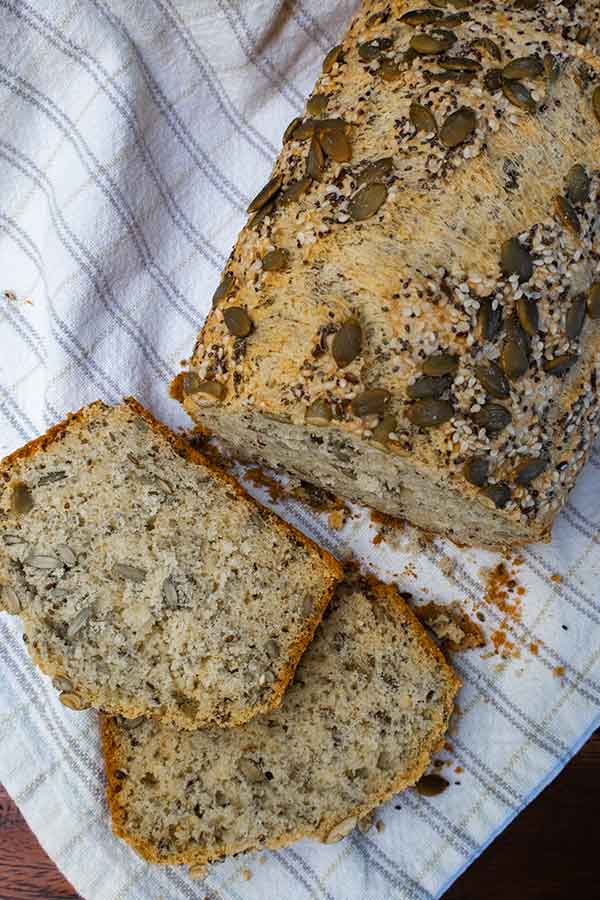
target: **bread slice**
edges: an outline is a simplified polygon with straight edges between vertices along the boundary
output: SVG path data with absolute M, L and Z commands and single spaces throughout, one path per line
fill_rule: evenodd
M 0 463 L 0 608 L 23 617 L 27 645 L 39 668 L 54 678 L 64 704 L 73 708 L 95 707 L 124 717 L 155 716 L 188 729 L 209 722 L 234 726 L 278 704 L 342 572 L 333 558 L 246 495 L 239 485 L 158 422 L 132 398 L 112 409 L 99 401 L 83 409 Z
M 341 585 L 278 710 L 258 717 L 237 730 L 208 728 L 191 733 L 145 720 L 132 729 L 114 719 L 102 718 L 103 743 L 114 832 L 133 846 L 145 858 L 154 862 L 200 864 L 249 849 L 284 846 L 306 836 L 329 842 L 345 837 L 360 817 L 396 792 L 418 780 L 445 733 L 460 682 L 393 587 L 357 580 Z

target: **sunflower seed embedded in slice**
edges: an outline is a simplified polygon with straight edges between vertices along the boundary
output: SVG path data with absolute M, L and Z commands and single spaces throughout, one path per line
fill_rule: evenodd
M 223 276 L 219 285 L 213 294 L 212 303 L 212 308 L 215 309 L 221 301 L 226 299 L 234 292 L 235 286 L 235 279 L 232 273 L 228 272 Z
M 329 844 L 337 843 L 346 837 L 355 827 L 357 823 L 357 817 L 350 817 L 337 825 L 330 831 L 322 843 Z
M 38 487 L 43 486 L 50 484 L 57 483 L 66 479 L 67 475 L 66 471 L 62 470 L 58 470 L 53 472 L 48 473 L 39 477 L 37 484 Z
M 504 67 L 503 74 L 504 79 L 511 81 L 519 81 L 523 79 L 535 79 L 540 77 L 544 72 L 544 68 L 542 60 L 538 56 L 533 55 L 523 57 L 515 58 Z
M 80 711 L 89 708 L 90 704 L 84 701 L 78 693 L 68 692 L 59 693 L 59 700 L 64 706 L 73 710 Z
M 247 337 L 251 332 L 253 328 L 253 324 L 246 310 L 241 307 L 228 307 L 223 310 L 223 319 L 228 330 L 231 335 L 242 338 Z
M 19 615 L 21 612 L 21 603 L 17 594 L 13 588 L 9 584 L 0 585 L 0 609 L 3 609 L 11 615 Z
M 371 440 L 380 444 L 386 445 L 389 439 L 390 434 L 395 433 L 397 426 L 397 419 L 392 415 L 384 415 L 382 419 L 372 431 L 371 436 Z
M 42 571 L 51 571 L 61 566 L 61 561 L 57 557 L 46 554 L 36 553 L 31 553 L 24 561 L 25 564 Z
M 70 547 L 66 544 L 60 544 L 55 547 L 55 553 L 65 566 L 72 567 L 76 565 L 77 559 L 76 555 Z
M 582 204 L 588 202 L 590 197 L 591 179 L 585 167 L 580 164 L 576 164 L 569 170 L 566 180 L 566 189 L 568 198 L 572 204 Z
M 511 104 L 518 108 L 522 109 L 533 114 L 537 109 L 537 105 L 530 91 L 522 82 L 516 81 L 508 81 L 504 80 L 502 86 L 502 91 Z
M 262 265 L 263 271 L 270 272 L 281 271 L 287 268 L 289 261 L 289 252 L 284 249 L 276 248 L 265 255 L 262 260 Z
M 578 360 L 577 354 L 564 354 L 544 362 L 543 368 L 546 373 L 559 377 L 568 373 L 568 372 Z
M 451 13 L 449 15 L 445 16 L 441 23 L 448 28 L 452 28 L 457 27 L 465 23 L 471 19 L 471 17 L 469 13 L 465 11 L 461 12 Z
M 258 765 L 252 760 L 242 757 L 238 762 L 238 769 L 244 778 L 251 783 L 262 783 L 265 779 L 263 773 Z
M 409 110 L 409 118 L 414 127 L 425 132 L 433 132 L 437 131 L 437 125 L 435 117 L 429 108 L 413 100 Z
M 400 17 L 400 21 L 412 27 L 416 27 L 422 25 L 427 25 L 439 20 L 443 17 L 443 13 L 439 10 L 434 8 L 426 8 L 422 9 L 411 10 L 405 13 Z
M 481 493 L 494 503 L 495 507 L 501 509 L 506 507 L 511 498 L 511 492 L 509 486 L 504 482 L 499 482 L 499 483 L 487 486 L 481 489 Z
M 530 336 L 535 336 L 539 328 L 539 312 L 537 302 L 525 297 L 520 297 L 516 303 L 516 311 L 519 322 L 525 333 Z
M 579 28 L 575 36 L 576 42 L 584 46 L 588 41 L 590 37 L 591 33 L 591 27 L 586 25 Z
M 24 539 L 20 534 L 15 534 L 5 533 L 2 537 L 3 542 L 6 546 L 21 545 L 25 543 Z
M 437 427 L 449 421 L 454 416 L 454 410 L 452 405 L 449 401 L 436 399 L 423 399 L 415 402 L 407 411 L 407 417 L 412 424 L 426 428 Z
M 529 458 L 520 463 L 515 469 L 514 475 L 516 483 L 523 486 L 527 486 L 548 468 L 548 459 L 540 457 L 538 458 Z
M 502 325 L 502 307 L 497 303 L 494 309 L 492 298 L 488 297 L 481 300 L 479 309 L 477 313 L 477 335 L 480 340 L 485 341 L 493 341 L 500 330 Z
M 371 217 L 378 211 L 385 201 L 387 197 L 387 188 L 382 183 L 374 182 L 360 188 L 351 199 L 349 204 L 348 211 L 351 217 L 355 221 L 362 221 Z
M 339 368 L 343 368 L 350 364 L 356 357 L 360 355 L 362 340 L 362 330 L 359 322 L 355 319 L 351 319 L 344 323 L 336 333 L 333 339 L 332 346 L 332 355 Z
M 566 334 L 569 340 L 574 340 L 578 338 L 583 328 L 585 320 L 587 308 L 586 299 L 585 295 L 581 294 L 574 298 L 566 314 L 565 327 Z
M 442 68 L 452 71 L 467 72 L 476 72 L 481 70 L 482 66 L 480 62 L 474 58 L 463 56 L 458 56 L 456 57 L 444 57 L 439 60 L 438 63 Z
M 420 33 L 413 36 L 410 40 L 410 48 L 420 55 L 438 55 L 448 50 L 455 43 L 456 37 L 453 41 L 450 37 L 435 36 L 431 34 Z
M 457 355 L 446 353 L 434 354 L 425 359 L 422 365 L 422 372 L 426 375 L 437 377 L 456 374 L 458 369 L 459 361 Z
M 33 509 L 34 503 L 32 493 L 28 485 L 22 482 L 16 482 L 12 487 L 10 502 L 10 507 L 12 512 L 17 515 L 21 515 L 26 514 Z
M 505 429 L 512 421 L 512 417 L 510 412 L 506 407 L 499 404 L 491 403 L 486 403 L 481 409 L 473 414 L 473 419 L 478 428 L 482 428 L 490 435 L 494 435 L 499 433 Z
M 74 686 L 72 682 L 68 677 L 61 675 L 56 675 L 52 680 L 53 687 L 59 692 L 63 692 L 70 693 L 74 691 Z
M 521 284 L 527 281 L 533 276 L 533 261 L 529 252 L 522 246 L 517 238 L 513 237 L 502 244 L 501 251 L 501 268 L 504 275 L 508 278 L 513 275 L 517 275 Z
M 69 624 L 66 634 L 67 639 L 71 640 L 77 636 L 85 627 L 88 623 L 93 613 L 93 606 L 91 606 L 81 610 Z
M 408 386 L 407 391 L 409 398 L 414 400 L 421 399 L 428 399 L 430 398 L 439 399 L 442 395 L 452 384 L 452 377 L 448 375 L 437 377 L 422 375 L 415 382 Z
M 568 228 L 578 236 L 581 232 L 581 224 L 577 212 L 571 203 L 566 197 L 560 196 L 555 196 L 555 210 L 558 217 L 564 226 Z
M 529 365 L 528 353 L 521 343 L 511 339 L 507 339 L 503 346 L 501 354 L 501 362 L 502 368 L 506 376 L 513 382 L 524 375 L 528 369 Z
M 473 48 L 478 50 L 484 53 L 492 59 L 496 61 L 500 62 L 502 58 L 502 53 L 498 44 L 490 38 L 483 37 L 475 40 L 472 43 Z
M 546 53 L 543 59 L 543 64 L 545 73 L 550 83 L 552 84 L 556 82 L 560 74 L 560 64 L 557 58 L 552 53 Z
M 475 111 L 469 107 L 463 106 L 447 117 L 440 131 L 440 140 L 447 148 L 451 149 L 463 143 L 468 139 L 475 130 L 477 126 L 477 117 Z
M 135 583 L 144 583 L 147 573 L 144 569 L 125 563 L 116 563 L 113 567 L 113 571 L 117 576 Z
M 390 392 L 385 389 L 369 389 L 360 394 L 353 399 L 351 405 L 352 411 L 354 415 L 360 418 L 364 418 L 371 415 L 383 416 L 385 412 L 385 408 L 391 397 Z
M 356 179 L 357 185 L 360 186 L 373 183 L 373 182 L 382 180 L 392 172 L 394 167 L 392 157 L 385 157 L 367 164 L 367 165 Z
M 479 456 L 467 460 L 463 468 L 463 473 L 467 481 L 480 488 L 486 484 L 489 472 L 489 459 L 485 457 Z
M 309 177 L 316 181 L 321 181 L 325 167 L 325 157 L 320 143 L 316 136 L 312 136 L 311 142 L 307 159 L 306 172 Z
M 261 209 L 270 201 L 274 198 L 281 188 L 282 182 L 282 178 L 280 175 L 276 175 L 263 187 L 250 203 L 247 209 L 247 212 L 255 212 Z
M 600 318 L 600 282 L 596 282 L 591 287 L 588 295 L 587 304 L 587 310 L 588 314 L 591 319 L 596 319 Z
M 171 609 L 176 609 L 179 601 L 177 590 L 170 578 L 166 578 L 163 583 L 162 590 L 162 596 L 167 607 Z
M 307 175 L 299 180 L 291 182 L 281 193 L 279 197 L 279 203 L 282 205 L 286 205 L 297 202 L 308 190 L 311 184 L 311 180 Z
M 307 111 L 310 116 L 320 116 L 327 108 L 329 100 L 329 96 L 325 94 L 316 94 L 309 99 L 307 103 Z
M 510 386 L 506 377 L 498 365 L 492 361 L 485 364 L 478 365 L 475 369 L 475 375 L 488 394 L 498 399 L 507 399 L 510 395 Z
M 600 86 L 595 88 L 595 89 L 592 95 L 592 107 L 597 120 L 600 122 Z
M 332 421 L 332 412 L 331 405 L 325 400 L 315 400 L 307 409 L 305 416 L 305 422 L 310 425 L 319 426 L 326 426 Z
M 343 49 L 341 45 L 336 45 L 327 53 L 323 61 L 322 68 L 322 72 L 326 74 L 330 73 L 335 63 L 343 61 Z
M 282 143 L 286 143 L 293 139 L 295 130 L 299 127 L 302 122 L 302 117 L 295 117 L 289 124 L 286 128 L 283 135 Z

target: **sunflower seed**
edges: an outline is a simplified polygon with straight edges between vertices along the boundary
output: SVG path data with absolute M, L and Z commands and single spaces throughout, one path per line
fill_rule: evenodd
M 13 485 L 11 495 L 10 503 L 11 511 L 17 515 L 26 514 L 31 511 L 34 505 L 33 497 L 30 489 L 24 482 L 18 482 Z
M 382 416 L 384 414 L 386 405 L 389 401 L 391 396 L 389 391 L 385 389 L 371 389 L 365 391 L 353 399 L 351 405 L 352 411 L 355 416 L 362 418 L 372 415 Z
M 15 591 L 10 585 L 5 584 L 0 587 L 0 608 L 2 608 L 11 615 L 19 615 L 21 611 L 21 603 L 18 596 Z
M 295 117 L 289 124 L 285 130 L 283 136 L 282 143 L 286 143 L 293 139 L 295 130 L 299 127 L 302 122 L 302 117 Z
M 384 415 L 382 419 L 372 431 L 371 438 L 374 442 L 386 445 L 389 438 L 389 435 L 395 432 L 397 425 L 396 418 L 392 415 Z
M 507 505 L 511 498 L 511 492 L 509 486 L 504 482 L 499 482 L 499 483 L 482 488 L 482 494 L 492 501 L 496 507 L 502 509 Z
M 448 71 L 436 72 L 424 71 L 424 75 L 428 82 L 441 83 L 451 82 L 458 85 L 470 85 L 476 74 L 469 72 Z
M 381 63 L 377 73 L 379 75 L 387 82 L 393 82 L 398 80 L 402 77 L 403 71 L 398 65 L 398 64 L 390 60 L 384 59 Z
M 3 541 L 6 546 L 21 545 L 25 543 L 23 537 L 17 534 L 11 534 L 7 533 L 3 535 Z
M 266 642 L 265 648 L 268 656 L 272 658 L 277 658 L 280 654 L 280 645 L 275 639 L 271 639 Z
M 591 26 L 581 26 L 578 30 L 575 36 L 576 42 L 583 45 L 587 43 L 591 34 Z
M 242 757 L 238 762 L 238 768 L 245 779 L 251 783 L 262 783 L 265 779 L 263 773 L 257 764 L 251 760 Z
M 24 563 L 36 569 L 43 571 L 51 571 L 61 566 L 61 561 L 57 558 L 53 556 L 45 554 L 41 554 L 31 553 L 24 561 Z
M 53 472 L 45 474 L 38 479 L 37 486 L 44 486 L 48 484 L 56 483 L 66 479 L 67 475 L 66 471 L 62 470 L 58 470 Z
M 451 71 L 468 72 L 476 72 L 482 69 L 482 64 L 476 59 L 464 56 L 459 56 L 457 57 L 445 57 L 439 60 L 439 65 L 443 68 Z
M 167 607 L 171 609 L 176 609 L 179 601 L 177 590 L 170 578 L 166 578 L 163 583 L 162 588 L 162 597 Z
M 419 55 L 437 55 L 442 53 L 449 49 L 455 42 L 456 38 L 452 39 L 448 37 L 438 37 L 429 34 L 421 33 L 415 35 L 411 38 L 409 46 Z
M 316 426 L 324 426 L 329 424 L 332 419 L 332 412 L 330 404 L 325 400 L 316 400 L 307 408 L 305 416 L 305 423 Z
M 281 188 L 282 182 L 282 178 L 280 175 L 276 175 L 263 187 L 250 203 L 247 208 L 247 212 L 255 212 L 260 210 L 275 197 Z
M 233 292 L 235 288 L 235 279 L 232 273 L 228 272 L 223 277 L 219 285 L 213 295 L 212 302 L 212 309 L 216 308 L 221 301 L 227 299 Z
M 393 157 L 386 157 L 369 163 L 357 177 L 356 180 L 358 186 L 369 184 L 381 180 L 390 174 L 393 170 Z
M 480 301 L 480 306 L 477 315 L 477 335 L 481 341 L 493 341 L 500 330 L 502 325 L 502 309 L 499 304 L 494 309 L 492 298 L 487 297 Z
M 474 111 L 470 107 L 463 106 L 447 117 L 440 131 L 440 140 L 447 148 L 453 148 L 461 144 L 470 137 L 476 128 L 477 124 L 477 117 Z
M 503 89 L 502 69 L 492 68 L 486 71 L 483 79 L 485 88 L 491 93 L 496 93 Z
M 268 216 L 272 214 L 275 209 L 275 201 L 271 201 L 255 213 L 249 221 L 248 223 L 248 227 L 256 230 Z
M 70 693 L 74 691 L 74 686 L 71 680 L 65 676 L 61 675 L 56 675 L 52 680 L 53 687 L 58 691 L 63 692 Z
M 490 362 L 486 364 L 477 366 L 475 370 L 475 375 L 488 394 L 498 399 L 507 399 L 510 395 L 510 387 L 507 379 L 500 368 L 496 363 Z
M 316 136 L 312 137 L 307 159 L 306 172 L 309 177 L 316 181 L 320 181 L 324 172 L 325 164 L 325 159 L 322 147 Z
M 424 376 L 419 377 L 413 384 L 408 386 L 407 391 L 409 398 L 414 400 L 434 398 L 437 399 L 452 385 L 452 377 L 448 375 L 438 377 Z
M 586 315 L 586 296 L 580 293 L 572 302 L 566 314 L 565 327 L 566 334 L 570 341 L 578 338 L 583 328 Z
M 90 606 L 81 610 L 69 624 L 66 634 L 67 639 L 71 640 L 79 634 L 88 623 L 93 613 L 93 606 Z
M 114 574 L 124 579 L 137 583 L 143 583 L 145 580 L 147 572 L 143 569 L 126 563 L 116 563 L 113 567 Z
M 516 58 L 505 66 L 502 72 L 504 79 L 511 81 L 518 81 L 522 79 L 535 79 L 540 77 L 544 72 L 544 67 L 542 61 L 539 57 L 534 55 Z
M 486 54 L 491 58 L 499 62 L 502 58 L 501 50 L 498 44 L 489 38 L 483 37 L 476 40 L 472 43 L 473 48 L 478 50 Z
M 335 63 L 343 61 L 343 49 L 341 45 L 336 45 L 325 56 L 322 66 L 322 72 L 326 74 L 330 73 Z
M 437 427 L 449 421 L 454 414 L 454 410 L 450 402 L 445 400 L 433 399 L 423 399 L 415 402 L 408 410 L 407 416 L 411 423 L 417 426 L 426 428 Z
M 600 86 L 595 88 L 595 89 L 592 95 L 592 107 L 597 120 L 600 122 Z
M 427 8 L 408 11 L 400 17 L 400 21 L 412 27 L 431 24 L 443 17 L 443 13 L 439 10 L 434 8 Z
M 486 403 L 480 410 L 473 414 L 473 420 L 478 427 L 485 429 L 488 434 L 493 435 L 497 434 L 504 430 L 510 423 L 512 419 L 510 411 L 505 407 L 501 405 L 492 403 Z
M 387 751 L 381 751 L 378 757 L 376 764 L 377 768 L 383 771 L 392 771 L 394 767 L 394 761 L 392 755 Z
M 351 147 L 344 131 L 337 128 L 319 129 L 319 136 L 321 147 L 326 155 L 335 161 L 339 163 L 350 161 L 352 154 Z
M 411 103 L 409 111 L 409 118 L 416 129 L 428 132 L 433 132 L 437 131 L 437 124 L 434 116 L 430 109 L 415 101 Z
M 587 304 L 587 308 L 588 314 L 591 319 L 596 319 L 600 318 L 600 282 L 595 282 L 591 287 L 588 295 Z
M 280 205 L 285 205 L 297 202 L 306 192 L 310 188 L 311 180 L 307 175 L 301 179 L 290 183 L 282 192 L 279 198 Z
M 548 459 L 541 458 L 533 458 L 525 460 L 516 467 L 514 473 L 517 484 L 524 486 L 528 485 L 541 474 L 545 471 L 548 465 Z
M 317 94 L 310 98 L 307 103 L 307 111 L 310 116 L 319 116 L 326 110 L 329 100 L 328 95 L 322 94 Z
M 442 24 L 448 28 L 453 28 L 461 25 L 470 20 L 471 17 L 469 13 L 465 11 L 465 12 L 452 13 L 444 17 L 441 24 Z
M 487 480 L 489 472 L 489 459 L 480 456 L 468 459 L 463 468 L 463 473 L 467 481 L 478 487 L 484 486 Z
M 351 217 L 355 221 L 362 221 L 371 217 L 378 211 L 385 201 L 387 197 L 387 188 L 383 184 L 376 182 L 361 187 L 354 195 L 350 201 L 348 211 Z
M 528 112 L 534 113 L 537 109 L 537 105 L 528 88 L 522 83 L 518 81 L 509 81 L 503 80 L 502 89 L 504 95 L 509 101 L 513 105 Z
M 262 260 L 262 265 L 263 271 L 270 272 L 277 271 L 281 271 L 288 267 L 289 259 L 289 252 L 284 249 L 280 249 L 276 248 L 265 255 Z
M 358 53 L 361 59 L 365 61 L 371 61 L 376 60 L 379 56 L 393 45 L 393 40 L 388 37 L 381 37 L 370 41 L 364 42 L 358 45 Z
M 582 204 L 588 201 L 590 197 L 591 180 L 584 166 L 580 164 L 576 164 L 570 169 L 566 179 L 566 185 L 567 195 L 572 204 Z
M 551 84 L 557 81 L 560 74 L 560 62 L 550 53 L 546 53 L 543 59 L 543 64 L 545 73 Z
M 356 319 L 350 319 L 337 331 L 333 339 L 332 346 L 332 355 L 339 368 L 343 368 L 351 363 L 361 353 L 362 335 L 362 328 Z
M 415 786 L 417 793 L 427 797 L 436 796 L 440 794 L 449 787 L 449 782 L 444 778 L 437 774 L 429 774 L 421 777 Z
M 223 310 L 223 318 L 226 326 L 230 334 L 242 338 L 246 337 L 251 333 L 253 326 L 252 321 L 243 307 L 228 307 Z
M 89 703 L 85 702 L 77 693 L 67 692 L 59 693 L 59 700 L 64 706 L 73 710 L 80 711 L 89 708 Z
M 566 197 L 558 196 L 555 199 L 555 210 L 556 214 L 564 226 L 573 231 L 576 235 L 580 235 L 581 231 L 581 224 L 577 212 L 569 200 Z
M 525 333 L 530 336 L 535 336 L 539 328 L 539 310 L 536 302 L 525 297 L 520 297 L 516 303 L 516 311 L 520 325 Z
M 517 275 L 520 283 L 528 281 L 533 276 L 533 261 L 531 255 L 520 243 L 518 239 L 513 237 L 502 244 L 501 251 L 501 268 L 504 275 L 508 278 L 513 275 Z
M 336 825 L 328 834 L 322 843 L 329 844 L 337 843 L 346 837 L 355 827 L 357 823 L 357 817 L 350 817 Z
M 521 377 L 528 370 L 529 364 L 527 350 L 519 342 L 509 339 L 504 344 L 501 354 L 501 363 L 503 371 L 510 380 L 514 381 Z
M 458 369 L 459 361 L 457 356 L 449 353 L 433 354 L 425 359 L 422 365 L 422 372 L 426 375 L 437 377 L 445 375 L 455 375 Z
M 543 366 L 544 371 L 547 373 L 558 377 L 566 374 L 578 360 L 578 356 L 575 354 L 564 354 L 550 360 L 546 360 Z
M 76 565 L 77 559 L 76 555 L 67 544 L 58 544 L 55 549 L 56 554 L 65 566 L 72 567 Z

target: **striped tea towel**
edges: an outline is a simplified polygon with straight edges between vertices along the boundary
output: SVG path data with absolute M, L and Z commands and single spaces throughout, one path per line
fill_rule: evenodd
M 0 350 L 0 455 L 39 434 L 67 412 L 100 397 L 112 403 L 131 393 L 172 426 L 186 423 L 165 387 L 190 351 L 250 197 L 266 180 L 286 123 L 300 111 L 323 57 L 351 18 L 354 0 L 0 0 Z M 61 708 L 49 683 L 28 661 L 17 620 L 0 614 L 0 776 L 41 842 L 82 896 L 91 900 L 146 900 L 196 898 L 239 900 L 429 900 L 440 895 L 506 824 L 557 774 L 600 721 L 600 529 L 600 456 L 596 451 L 560 519 L 552 546 L 530 546 L 507 569 L 514 583 L 490 597 L 483 570 L 500 562 L 493 554 L 459 550 L 441 540 L 421 546 L 410 529 L 376 545 L 369 515 L 359 514 L 340 531 L 330 531 L 326 521 L 287 500 L 279 509 L 293 522 L 341 556 L 350 550 L 378 573 L 421 600 L 460 601 L 483 616 L 489 647 L 458 656 L 455 663 L 465 683 L 448 748 L 438 754 L 450 787 L 437 797 L 423 797 L 410 790 L 386 805 L 379 815 L 385 829 L 353 834 L 333 847 L 304 841 L 287 850 L 246 856 L 212 867 L 205 883 L 191 882 L 184 867 L 149 866 L 112 835 L 106 808 L 96 716 Z

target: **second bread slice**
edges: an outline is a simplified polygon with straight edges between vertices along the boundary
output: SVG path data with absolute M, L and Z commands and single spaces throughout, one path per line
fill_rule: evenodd
M 64 703 L 73 708 L 92 706 L 130 718 L 148 714 L 190 729 L 209 722 L 233 726 L 277 705 L 324 611 L 340 573 L 335 560 L 246 495 L 241 488 L 130 399 L 117 408 L 94 402 L 0 464 L 0 608 L 23 617 L 27 647 L 42 670 L 53 677 Z

